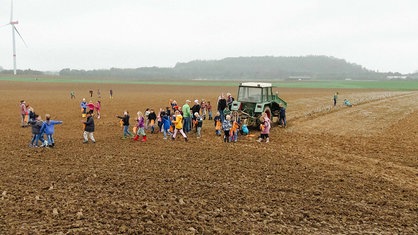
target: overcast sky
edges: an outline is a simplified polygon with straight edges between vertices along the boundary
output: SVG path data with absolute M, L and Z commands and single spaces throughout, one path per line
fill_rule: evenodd
M 197 59 L 208 60 L 242 56 L 289 56 L 322 55 L 337 57 L 373 70 L 408 73 L 418 71 L 418 0 L 412 0 L 256 0 L 117 0 L 14 0 L 14 19 L 19 21 L 17 27 L 27 44 L 27 48 L 19 38 L 16 42 L 17 50 L 17 65 L 19 69 L 52 70 L 60 70 L 64 68 L 83 69 L 134 68 L 148 66 L 172 67 L 178 62 L 186 62 Z M 12 39 L 11 26 L 0 27 L 0 66 L 6 69 L 12 69 Z M 0 25 L 7 24 L 10 20 L 10 0 L 0 0 Z

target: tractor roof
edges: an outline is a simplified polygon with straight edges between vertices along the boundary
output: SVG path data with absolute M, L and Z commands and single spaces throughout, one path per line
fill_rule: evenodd
M 270 83 L 254 82 L 243 82 L 245 83 L 241 83 L 240 86 L 249 87 L 272 87 L 272 84 Z

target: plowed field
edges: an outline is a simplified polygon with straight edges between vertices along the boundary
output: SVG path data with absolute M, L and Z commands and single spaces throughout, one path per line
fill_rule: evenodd
M 10 82 L 2 81 L 0 85 L 2 139 L 0 145 L 0 234 L 129 234 L 133 233 L 160 234 L 333 234 L 343 233 L 418 234 L 418 91 L 402 92 L 367 90 L 340 90 L 339 106 L 331 107 L 334 90 L 324 89 L 279 89 L 280 96 L 288 102 L 287 116 L 288 128 L 272 127 L 270 143 L 259 143 L 255 141 L 259 133 L 254 129 L 249 137 L 239 136 L 238 143 L 225 143 L 215 135 L 212 121 L 204 120 L 202 138 L 197 139 L 195 133 L 189 133 L 189 143 L 178 137 L 175 141 L 163 139 L 162 133 L 148 135 L 148 140 L 144 143 L 121 139 L 122 130 L 115 115 L 121 115 L 125 109 L 129 110 L 133 125 L 135 113 L 150 108 L 158 109 L 167 105 L 169 99 L 175 99 L 182 105 L 184 101 L 204 98 L 211 101 L 216 110 L 216 97 L 222 92 L 235 94 L 236 87 L 207 87 L 187 86 L 36 83 Z M 32 129 L 20 127 L 18 105 L 22 98 L 44 117 L 49 112 L 53 118 L 65 122 L 55 128 L 56 148 L 28 148 Z M 102 90 L 102 119 L 95 119 L 97 144 L 83 144 L 81 118 L 79 104 L 82 98 L 90 99 L 88 92 L 89 88 Z M 354 105 L 350 108 L 341 106 L 343 98 L 349 98 Z M 76 91 L 76 100 L 70 100 L 70 90 Z M 110 87 L 114 92 L 114 99 L 110 100 L 108 94 Z M 98 99 L 94 93 L 93 102 Z

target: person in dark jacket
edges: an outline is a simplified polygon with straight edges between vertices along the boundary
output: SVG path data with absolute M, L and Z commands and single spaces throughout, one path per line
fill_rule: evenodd
M 116 115 L 117 118 L 121 119 L 123 128 L 123 135 L 122 139 L 126 139 L 128 137 L 133 137 L 134 135 L 133 133 L 129 132 L 129 121 L 130 117 L 128 111 L 124 111 L 124 116 L 120 116 Z
M 41 143 L 44 143 L 44 140 L 40 132 L 43 123 L 38 114 L 34 114 L 34 119 L 29 121 L 30 126 L 31 124 L 32 130 L 32 139 L 30 144 L 28 145 L 31 147 L 39 147 L 38 145 L 38 141 L 41 140 Z
M 287 124 L 286 119 L 286 111 L 285 107 L 284 107 L 280 105 L 279 108 L 279 126 L 283 127 L 284 128 L 285 128 Z
M 93 143 L 95 143 L 96 142 L 93 134 L 95 129 L 95 127 L 94 120 L 92 115 L 93 111 L 91 110 L 87 113 L 87 117 L 86 121 L 83 121 L 84 126 L 85 124 L 84 131 L 83 135 L 84 139 L 83 143 L 88 143 L 88 137 L 90 138 Z
M 191 109 L 191 112 L 193 116 L 192 117 L 192 127 L 196 128 L 195 124 L 197 119 L 197 118 L 194 114 L 197 112 L 199 115 L 200 117 L 200 113 L 201 105 L 200 105 L 198 100 L 196 100 L 195 99 L 194 104 Z
M 157 116 L 154 110 L 152 109 L 151 108 L 148 116 L 149 123 L 148 121 L 148 128 L 152 129 L 151 130 L 151 134 L 155 133 L 155 125 L 157 117 Z
M 223 123 L 225 118 L 224 111 L 224 110 L 227 106 L 227 102 L 224 96 L 224 94 L 221 94 L 221 96 L 219 96 L 218 100 L 217 109 L 220 114 L 221 122 L 222 123 Z

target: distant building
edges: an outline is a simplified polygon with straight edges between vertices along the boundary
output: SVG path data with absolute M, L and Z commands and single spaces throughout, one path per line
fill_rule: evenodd
M 407 76 L 405 75 L 393 75 L 385 77 L 390 80 L 395 80 L 393 79 L 401 80 L 399 79 L 403 80 L 406 80 L 407 78 Z
M 310 80 L 313 78 L 310 76 L 290 76 L 286 79 L 289 80 L 296 80 L 300 81 L 305 80 Z

